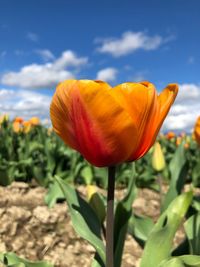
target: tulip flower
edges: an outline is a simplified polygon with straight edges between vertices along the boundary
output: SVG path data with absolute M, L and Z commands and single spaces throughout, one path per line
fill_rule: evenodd
M 159 172 L 163 170 L 165 168 L 166 162 L 165 164 L 165 159 L 161 146 L 159 142 L 156 142 L 154 146 L 154 148 L 152 158 L 152 165 L 155 171 Z
M 176 134 L 173 132 L 171 131 L 166 134 L 166 138 L 169 140 L 176 137 Z
M 30 132 L 32 125 L 30 121 L 24 121 L 23 124 L 23 132 L 26 133 Z
M 14 121 L 12 125 L 13 129 L 14 132 L 17 133 L 21 132 L 22 128 L 21 127 L 21 123 L 17 122 L 19 121 Z
M 200 115 L 197 119 L 194 129 L 194 135 L 195 139 L 200 146 Z
M 54 130 L 64 141 L 68 145 L 72 148 L 78 151 L 92 164 L 99 167 L 115 165 L 124 162 L 133 161 L 138 159 L 145 155 L 153 144 L 164 120 L 178 92 L 178 86 L 175 84 L 169 84 L 160 95 L 157 94 L 154 85 L 148 82 L 134 83 L 123 83 L 113 88 L 108 84 L 102 81 L 80 80 L 68 80 L 59 84 L 53 97 L 50 109 L 50 114 Z
M 32 124 L 30 125 L 34 125 L 35 126 L 40 124 L 40 119 L 37 117 L 33 117 L 28 121 Z
M 24 119 L 20 117 L 16 117 L 13 122 L 17 122 L 21 124 L 21 122 L 22 124 L 24 120 L 22 120 Z

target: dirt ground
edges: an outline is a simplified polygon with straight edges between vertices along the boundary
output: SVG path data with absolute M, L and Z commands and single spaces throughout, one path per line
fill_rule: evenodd
M 78 266 L 87 267 L 91 266 L 91 261 L 94 254 L 94 248 L 77 236 L 72 227 L 67 207 L 65 203 L 58 203 L 51 210 L 44 204 L 44 196 L 46 191 L 44 188 L 19 182 L 14 182 L 11 186 L 5 187 L 0 187 L 0 252 L 12 251 L 23 257 L 32 260 L 46 260 L 52 263 L 57 267 L 76 267 Z M 147 189 L 139 190 L 138 196 L 133 205 L 133 207 L 136 213 L 149 216 L 155 219 L 159 216 L 159 195 L 152 191 Z M 125 244 L 125 249 L 123 255 L 122 267 L 138 267 L 142 250 L 132 237 L 128 235 Z M 124 192 L 122 190 L 116 192 L 116 197 L 120 197 Z M 80 186 L 79 190 L 84 192 L 84 188 Z

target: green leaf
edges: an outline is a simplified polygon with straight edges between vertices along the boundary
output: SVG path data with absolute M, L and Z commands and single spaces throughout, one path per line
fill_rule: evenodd
M 88 185 L 92 184 L 93 176 L 92 168 L 90 166 L 86 166 L 84 167 L 83 167 L 81 171 L 81 175 L 84 180 L 86 185 Z
M 105 267 L 105 265 L 99 257 L 97 253 L 96 252 L 94 259 L 93 259 L 91 267 Z
M 145 246 L 140 267 L 156 267 L 164 260 L 169 259 L 171 251 L 175 234 L 181 223 L 181 222 L 185 215 L 192 200 L 192 192 L 187 192 L 175 198 L 166 210 L 161 216 L 158 220 L 151 232 Z
M 106 215 L 106 211 L 105 202 L 102 195 L 101 196 L 98 192 L 94 192 L 89 201 L 90 206 L 91 206 L 98 218 L 101 224 L 104 222 Z
M 161 263 L 158 267 L 200 267 L 200 256 L 192 255 L 182 255 L 184 256 L 174 257 L 169 260 L 166 260 Z
M 177 149 L 173 157 L 170 162 L 169 168 L 170 172 L 171 180 L 170 179 L 169 189 L 162 203 L 161 212 L 165 211 L 173 199 L 174 199 L 180 194 L 184 184 L 188 169 L 187 168 L 187 161 L 186 154 L 184 146 L 185 142 L 182 142 Z
M 65 197 L 62 190 L 61 189 L 58 183 L 54 182 L 56 183 L 51 184 L 46 195 L 45 196 L 45 202 L 50 208 L 54 206 L 58 199 L 65 199 Z
M 200 255 L 200 213 L 197 213 L 189 218 L 184 224 L 185 231 L 189 241 L 190 250 L 190 254 L 196 255 Z
M 31 261 L 18 257 L 15 253 L 9 252 L 10 253 L 1 254 L 1 255 L 0 259 L 5 266 L 12 267 L 10 266 L 17 267 L 53 267 L 53 265 L 44 261 L 37 261 L 35 262 Z
M 132 204 L 136 196 L 135 177 L 134 178 L 135 174 L 133 169 L 133 174 L 130 178 L 129 186 L 125 198 L 117 203 L 115 214 L 114 229 L 114 265 L 115 267 L 119 267 L 121 266 L 121 262 L 124 245 L 128 227 L 128 223 L 132 213 Z
M 141 217 L 137 215 L 133 214 L 129 221 L 129 224 L 128 231 L 137 241 L 141 247 L 144 247 L 145 242 L 146 242 L 151 231 L 154 225 L 153 221 L 151 218 L 145 217 Z
M 101 239 L 101 226 L 99 221 L 96 215 L 93 210 L 87 202 L 82 198 L 80 196 L 77 191 L 61 179 L 59 177 L 55 176 L 55 178 L 62 190 L 66 199 L 68 205 L 71 218 L 73 226 L 75 230 L 79 235 L 90 243 L 96 250 L 103 263 L 105 263 L 105 248 L 102 240 Z

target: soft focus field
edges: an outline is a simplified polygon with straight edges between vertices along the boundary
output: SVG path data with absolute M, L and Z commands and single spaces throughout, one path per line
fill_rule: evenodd
M 10 122 L 5 116 L 0 125 L 0 214 L 0 252 L 15 252 L 18 256 L 33 260 L 46 260 L 57 266 L 63 267 L 83 265 L 81 266 L 90 266 L 95 251 L 91 245 L 81 239 L 73 230 L 68 209 L 62 192 L 55 181 L 54 176 L 58 175 L 69 184 L 77 188 L 83 198 L 88 201 L 89 185 L 97 185 L 97 191 L 106 199 L 107 177 L 106 170 L 102 168 L 95 168 L 87 163 L 79 154 L 67 148 L 59 138 L 54 134 L 50 128 L 43 127 L 36 118 L 24 123 L 20 117 Z M 188 191 L 192 185 L 195 189 L 196 202 L 193 203 L 193 208 L 199 210 L 200 206 L 198 200 L 200 181 L 199 161 L 200 155 L 200 150 L 192 135 L 168 133 L 158 137 L 166 163 L 158 173 L 152 161 L 155 148 L 151 149 L 145 157 L 137 161 L 135 165 L 136 175 L 136 182 L 135 197 L 132 205 L 133 209 L 133 215 L 136 221 L 134 226 L 130 223 L 123 256 L 122 267 L 139 266 L 144 244 L 153 225 L 157 220 L 160 214 L 161 204 L 166 205 L 184 190 Z M 116 190 L 116 199 L 119 200 L 123 198 L 133 174 L 133 164 L 127 163 L 117 167 Z M 184 240 L 184 229 L 182 225 L 176 234 L 174 242 L 174 248 Z M 148 221 L 145 227 L 145 220 Z

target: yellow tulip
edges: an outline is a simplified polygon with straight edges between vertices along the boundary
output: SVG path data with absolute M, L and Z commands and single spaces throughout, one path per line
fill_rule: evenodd
M 134 83 L 123 83 L 113 88 L 108 84 L 102 81 L 82 80 L 68 80 L 59 84 L 53 97 L 50 109 L 50 114 L 54 130 L 64 141 L 70 147 L 78 151 L 92 164 L 99 167 L 110 166 L 125 162 L 136 160 L 145 155 L 153 144 L 167 114 L 176 97 L 179 87 L 175 84 L 170 84 L 158 95 L 153 84 L 148 82 Z
M 8 114 L 4 114 L 0 116 L 0 125 L 3 123 L 8 121 L 9 119 L 9 118 Z
M 16 122 L 14 121 L 12 125 L 13 129 L 14 132 L 17 133 L 21 132 L 21 122 L 20 124 L 17 120 Z
M 32 117 L 29 121 L 31 124 L 35 126 L 40 124 L 40 119 L 37 117 Z
M 154 148 L 152 158 L 152 165 L 154 169 L 158 172 L 162 171 L 165 167 L 166 163 L 165 162 L 165 158 L 161 147 L 159 143 L 160 142 L 156 142 L 154 146 Z

